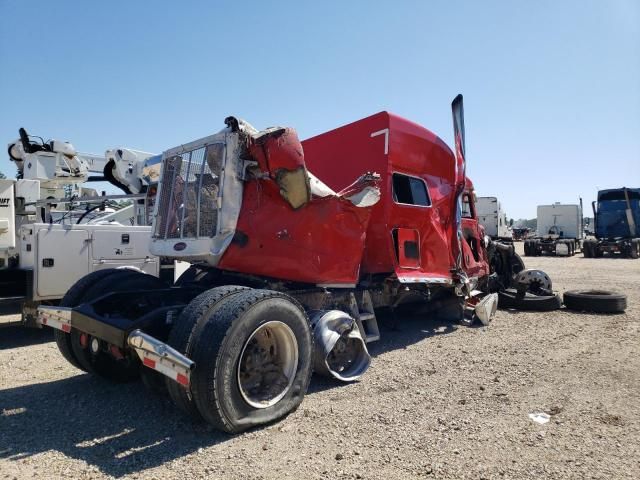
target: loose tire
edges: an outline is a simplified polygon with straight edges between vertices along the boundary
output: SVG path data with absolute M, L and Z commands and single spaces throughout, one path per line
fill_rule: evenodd
M 204 292 L 192 300 L 183 310 L 172 328 L 167 342 L 170 346 L 189 357 L 193 356 L 194 346 L 198 341 L 202 328 L 206 322 L 222 304 L 224 300 L 228 299 L 241 292 L 248 290 L 248 287 L 236 286 L 224 286 L 213 288 Z M 184 387 L 171 379 L 166 378 L 166 385 L 169 395 L 176 406 L 196 420 L 203 420 L 198 410 L 191 390 Z
M 60 302 L 60 306 L 67 307 L 74 307 L 80 304 L 87 290 L 91 288 L 95 283 L 112 274 L 116 270 L 112 269 L 101 270 L 95 271 L 81 278 L 69 289 Z M 87 371 L 79 362 L 73 351 L 71 343 L 71 335 L 60 330 L 54 328 L 54 336 L 58 349 L 65 359 L 75 367 L 81 370 Z
M 231 433 L 236 433 L 277 420 L 296 409 L 302 401 L 308 387 L 312 370 L 313 339 L 307 316 L 303 309 L 296 301 L 284 294 L 266 290 L 249 290 L 240 293 L 226 301 L 207 321 L 202 330 L 194 352 L 195 368 L 192 375 L 192 388 L 197 407 L 204 419 L 218 429 Z
M 498 293 L 499 297 L 498 303 L 498 307 L 502 309 L 514 309 L 528 311 L 551 311 L 559 309 L 561 306 L 561 298 L 557 295 L 540 296 L 527 293 L 521 298 L 518 297 L 517 290 L 513 289 L 506 289 Z
M 127 382 L 137 379 L 139 375 L 139 360 L 134 354 L 126 355 L 121 359 L 117 359 L 108 353 L 100 350 L 96 353 L 91 353 L 90 342 L 87 335 L 74 329 L 70 332 L 70 341 L 73 354 L 82 368 L 89 373 L 102 377 L 115 382 Z M 111 269 L 109 275 L 105 275 L 94 282 L 86 289 L 80 303 L 94 299 L 105 294 L 140 289 L 146 289 L 161 288 L 165 286 L 163 282 L 156 277 L 127 269 Z
M 563 297 L 564 303 L 567 309 L 579 311 L 584 311 L 600 313 L 619 313 L 625 311 L 627 304 L 627 299 L 626 295 L 614 292 L 601 290 L 576 290 L 565 292 Z

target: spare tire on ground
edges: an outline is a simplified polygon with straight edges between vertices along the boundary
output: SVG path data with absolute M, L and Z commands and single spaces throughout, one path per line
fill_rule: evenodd
M 507 289 L 498 292 L 499 298 L 498 303 L 498 307 L 502 309 L 513 309 L 529 311 L 551 311 L 559 309 L 563 303 L 558 295 L 535 295 L 527 292 L 523 295 L 519 295 L 516 289 Z
M 627 299 L 626 295 L 615 292 L 602 290 L 573 290 L 564 293 L 564 303 L 567 308 L 572 310 L 593 312 L 600 313 L 617 313 L 625 311 L 627 304 Z

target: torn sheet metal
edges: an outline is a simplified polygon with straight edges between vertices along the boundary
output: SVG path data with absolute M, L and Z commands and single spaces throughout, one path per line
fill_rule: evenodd
M 365 342 L 361 335 L 355 320 L 345 312 L 338 310 L 319 311 L 311 316 L 311 322 L 314 333 L 315 342 L 314 361 L 314 371 L 319 374 L 347 382 L 356 380 L 362 376 L 369 367 L 371 358 L 367 350 Z
M 304 161 L 302 146 L 294 129 L 288 128 L 276 127 L 258 133 L 253 136 L 249 144 L 249 153 L 257 162 L 262 171 L 267 172 L 280 188 L 280 195 L 292 208 L 298 209 L 311 200 L 311 190 L 310 181 Z
M 265 133 L 261 132 L 249 140 L 247 153 L 258 166 L 244 184 L 242 207 L 236 228 L 235 241 L 230 244 L 218 265 L 222 269 L 280 279 L 315 284 L 354 284 L 358 282 L 371 208 L 380 200 L 379 175 L 366 173 L 338 194 L 306 171 L 302 147 L 293 129 L 274 128 Z
M 295 210 L 281 197 L 280 188 L 271 179 L 258 179 L 246 183 L 242 209 L 237 226 L 237 238 L 242 238 L 242 242 L 236 240 L 230 244 L 219 264 L 220 268 L 248 274 L 314 284 L 354 284 L 358 282 L 368 223 L 371 215 L 371 207 L 357 207 L 349 200 L 338 196 L 314 197 L 304 206 Z

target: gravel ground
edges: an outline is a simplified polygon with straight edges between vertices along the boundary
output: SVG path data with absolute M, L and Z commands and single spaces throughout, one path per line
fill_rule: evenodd
M 584 259 L 580 257 L 525 259 L 528 267 L 542 268 L 550 274 L 558 291 L 579 287 L 611 288 L 628 294 L 628 312 L 617 315 L 586 315 L 562 310 L 545 314 L 499 311 L 490 327 L 468 328 L 446 324 L 432 318 L 403 318 L 397 327 L 382 325 L 383 340 L 369 346 L 374 357 L 370 370 L 359 383 L 342 385 L 315 377 L 301 408 L 277 424 L 237 436 L 228 436 L 190 422 L 165 399 L 148 394 L 140 384 L 112 385 L 80 373 L 63 360 L 47 332 L 8 328 L 0 331 L 0 478 L 242 478 L 361 478 L 365 479 L 416 478 L 640 478 L 640 298 L 640 261 L 621 259 Z M 542 426 L 527 417 L 533 412 L 548 412 L 552 421 Z

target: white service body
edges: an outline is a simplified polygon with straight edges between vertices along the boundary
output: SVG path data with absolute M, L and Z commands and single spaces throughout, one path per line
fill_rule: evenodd
M 38 301 L 45 300 L 60 299 L 74 283 L 87 274 L 100 269 L 127 267 L 159 277 L 159 258 L 150 254 L 149 249 L 151 226 L 90 225 L 67 225 L 36 223 L 23 226 L 20 231 L 20 269 L 33 270 L 33 300 Z
M 582 213 L 580 205 L 576 204 L 563 204 L 557 203 L 552 205 L 541 205 L 537 207 L 537 237 L 545 237 L 550 235 L 550 231 L 555 232 L 557 231 L 560 238 L 579 239 L 583 239 L 582 218 Z
M 479 222 L 485 229 L 485 234 L 493 238 L 504 238 L 511 237 L 511 234 L 505 212 L 502 209 L 501 204 L 496 197 L 478 197 L 476 203 L 476 211 Z
M 15 248 L 16 244 L 15 225 L 15 201 L 14 180 L 0 179 L 0 250 L 6 255 L 7 250 Z M 2 258 L 6 258 L 3 254 Z

